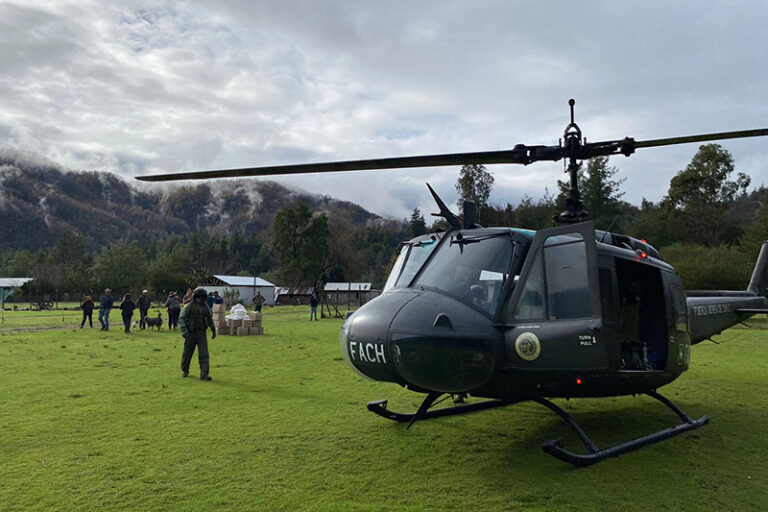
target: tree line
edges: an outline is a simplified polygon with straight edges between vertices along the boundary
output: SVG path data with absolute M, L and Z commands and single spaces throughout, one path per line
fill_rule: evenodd
M 238 231 L 219 235 L 203 230 L 148 241 L 120 240 L 94 250 L 91 241 L 76 233 L 66 233 L 52 246 L 40 249 L 0 252 L 0 276 L 36 278 L 28 287 L 36 293 L 71 295 L 73 300 L 109 287 L 119 291 L 137 291 L 146 287 L 158 293 L 195 286 L 215 274 L 258 275 L 281 286 L 313 286 L 326 281 L 371 281 L 376 288 L 383 285 L 399 241 L 446 227 L 443 220 L 428 224 L 418 209 L 402 221 L 371 219 L 362 225 L 354 208 L 313 207 L 301 201 L 278 209 L 271 224 L 267 229 Z M 584 163 L 578 175 L 583 201 L 597 227 L 649 240 L 680 273 L 687 288 L 744 288 L 762 241 L 768 238 L 768 189 L 760 187 L 748 194 L 750 179 L 746 173 L 736 172 L 732 155 L 718 144 L 703 144 L 688 165 L 671 179 L 668 192 L 659 202 L 643 200 L 638 207 L 623 200 L 618 168 L 609 165 L 607 157 L 596 157 Z M 512 226 L 536 230 L 554 225 L 552 218 L 564 209 L 568 183 L 558 182 L 557 194 L 546 191 L 540 199 L 524 196 L 518 204 L 493 205 L 489 202 L 494 177 L 481 165 L 462 166 L 456 183 L 460 211 L 465 199 L 477 203 L 480 223 L 487 226 Z M 185 223 L 197 225 L 206 212 L 187 212 Z M 190 195 L 186 189 L 176 195 Z M 222 208 L 235 208 L 225 202 Z M 177 206 L 185 212 L 183 201 Z
M 324 281 L 370 281 L 380 285 L 385 279 L 390 256 L 395 250 L 400 240 L 409 236 L 407 222 L 379 220 L 367 226 L 356 225 L 346 212 L 332 214 L 313 212 L 302 202 L 293 207 L 285 207 L 278 211 L 272 227 L 262 232 L 247 233 L 237 232 L 222 237 L 202 231 L 183 236 L 176 235 L 160 241 L 144 243 L 135 240 L 114 242 L 95 251 L 88 249 L 88 240 L 76 234 L 65 234 L 51 248 L 0 253 L 0 276 L 35 278 L 24 290 L 28 299 L 45 295 L 63 300 L 79 300 L 86 295 L 98 295 L 106 286 L 118 292 L 136 292 L 146 287 L 156 293 L 180 291 L 199 285 L 215 274 L 236 275 L 256 275 L 283 286 L 311 286 Z

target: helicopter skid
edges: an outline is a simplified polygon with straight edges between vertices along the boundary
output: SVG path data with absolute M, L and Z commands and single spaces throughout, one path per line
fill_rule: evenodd
M 658 400 L 671 409 L 683 420 L 681 424 L 601 450 L 594 443 L 572 417 L 555 404 L 545 399 L 535 399 L 534 401 L 548 408 L 560 416 L 576 433 L 581 439 L 589 453 L 583 454 L 574 453 L 563 448 L 560 439 L 547 441 L 541 446 L 544 452 L 568 463 L 581 467 L 589 466 L 610 457 L 615 457 L 670 438 L 685 432 L 699 428 L 709 423 L 709 417 L 705 415 L 697 420 L 691 418 L 673 403 L 664 397 L 653 391 L 645 392 L 645 394 Z
M 516 402 L 501 400 L 490 400 L 429 410 L 422 410 L 424 405 L 431 406 L 437 396 L 429 395 L 418 411 L 414 413 L 403 413 L 392 411 L 387 409 L 388 401 L 386 399 L 369 402 L 367 405 L 368 410 L 382 417 L 401 423 L 407 422 L 411 424 L 416 420 L 430 419 L 439 417 L 456 415 L 508 405 Z M 425 402 L 431 398 L 430 402 Z
M 611 457 L 615 457 L 670 438 L 685 432 L 699 428 L 709 423 L 709 417 L 705 415 L 697 420 L 691 418 L 672 402 L 654 391 L 646 391 L 645 394 L 661 402 L 678 415 L 683 422 L 675 426 L 601 450 L 587 435 L 575 419 L 558 406 L 543 397 L 530 399 L 548 408 L 560 416 L 574 431 L 580 438 L 589 453 L 582 454 L 575 453 L 563 448 L 561 439 L 547 441 L 541 446 L 544 452 L 562 461 L 581 467 L 589 466 Z M 444 393 L 430 392 L 415 413 L 402 413 L 389 410 L 387 399 L 372 401 L 367 404 L 368 410 L 384 418 L 401 423 L 409 423 L 408 428 L 417 420 L 421 420 L 456 415 L 514 404 L 525 400 L 509 400 L 495 399 L 460 405 L 431 409 L 438 399 Z

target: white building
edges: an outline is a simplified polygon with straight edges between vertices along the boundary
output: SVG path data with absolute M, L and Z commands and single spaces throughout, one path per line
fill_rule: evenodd
M 269 305 L 274 305 L 275 301 L 275 285 L 261 278 L 253 276 L 239 276 L 215 275 L 205 283 L 205 287 L 209 294 L 216 290 L 222 297 L 227 290 L 236 290 L 239 294 L 239 298 L 245 304 L 250 306 L 257 291 L 261 293 L 265 300 L 264 304 Z
M 24 284 L 33 280 L 32 278 L 23 277 L 25 278 L 0 278 L 0 301 L 2 302 L 2 306 L 4 309 L 5 301 L 13 294 L 16 289 L 21 288 Z

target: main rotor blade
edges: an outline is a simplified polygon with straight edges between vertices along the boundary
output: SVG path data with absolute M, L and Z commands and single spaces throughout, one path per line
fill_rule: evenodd
M 638 148 L 652 147 L 697 142 L 768 135 L 768 129 L 757 129 L 639 141 L 629 138 L 621 140 L 579 144 L 575 146 L 532 146 L 518 145 L 510 150 L 386 158 L 271 166 L 218 170 L 186 172 L 144 176 L 137 176 L 138 180 L 151 182 L 279 175 L 390 169 L 422 167 L 449 166 L 472 164 L 521 164 L 525 165 L 538 161 L 556 161 L 567 156 L 582 160 L 598 156 L 608 156 L 618 154 L 630 155 Z
M 697 142 L 701 142 L 726 139 L 762 136 L 768 135 L 768 129 L 756 129 L 754 130 L 749 130 L 728 132 L 716 133 L 688 136 L 642 141 L 635 141 L 634 146 L 636 148 L 650 147 L 670 145 Z
M 144 181 L 164 181 L 277 175 L 330 172 L 441 166 L 449 166 L 471 164 L 525 164 L 530 163 L 531 159 L 529 152 L 536 147 L 517 146 L 515 149 L 498 151 L 417 156 L 331 162 L 244 168 L 235 169 L 188 172 L 143 176 L 135 178 Z

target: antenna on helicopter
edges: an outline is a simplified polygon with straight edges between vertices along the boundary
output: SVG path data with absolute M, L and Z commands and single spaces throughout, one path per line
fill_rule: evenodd
M 432 213 L 433 216 L 442 217 L 446 219 L 450 226 L 454 228 L 461 229 L 462 225 L 461 220 L 453 213 L 452 213 L 441 199 L 430 185 L 428 183 L 426 184 L 436 203 L 439 209 L 439 213 Z

